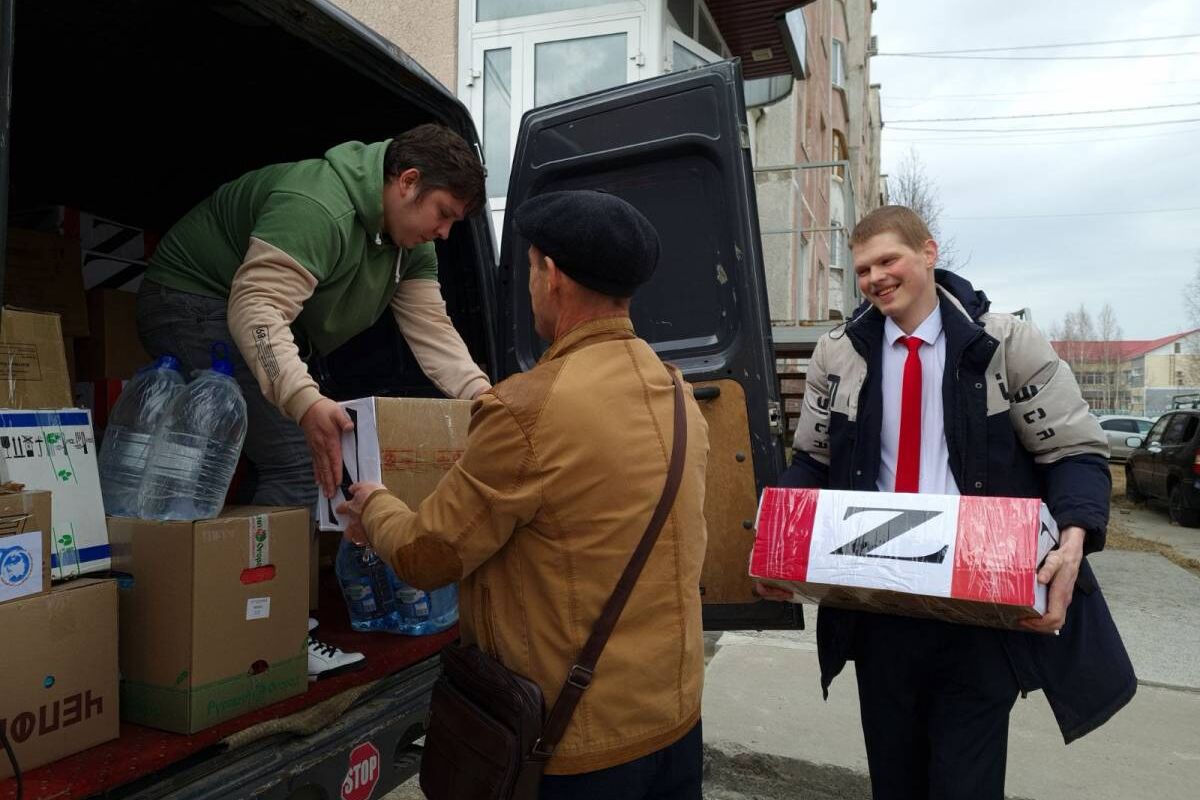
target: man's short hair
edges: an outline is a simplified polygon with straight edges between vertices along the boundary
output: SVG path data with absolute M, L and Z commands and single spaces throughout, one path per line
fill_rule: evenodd
M 926 224 L 918 214 L 908 207 L 899 205 L 887 205 L 874 210 L 862 218 L 855 227 L 850 237 L 849 244 L 851 249 L 880 234 L 895 233 L 905 245 L 914 250 L 920 250 L 926 241 L 933 238 Z
M 485 172 L 475 152 L 462 137 L 445 126 L 430 123 L 417 126 L 393 138 L 388 144 L 384 159 L 384 174 L 386 182 L 392 180 L 408 169 L 415 168 L 421 173 L 419 198 L 434 189 L 444 189 L 466 204 L 466 211 L 468 215 L 479 209 L 485 201 Z

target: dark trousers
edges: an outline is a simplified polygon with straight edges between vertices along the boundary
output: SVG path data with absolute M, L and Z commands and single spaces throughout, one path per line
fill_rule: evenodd
M 703 762 L 702 747 L 702 724 L 698 723 L 691 731 L 674 744 L 636 760 L 610 768 L 582 774 L 543 777 L 540 789 L 540 800 L 700 800 Z
M 935 621 L 862 613 L 856 627 L 855 660 L 862 720 L 874 800 L 1003 800 L 1009 716 L 1019 690 L 999 630 Z
M 313 507 L 318 497 L 310 453 L 302 430 L 264 397 L 253 374 L 235 345 L 228 328 L 225 300 L 180 292 L 150 281 L 143 281 L 137 302 L 137 320 L 139 339 L 152 358 L 168 353 L 177 356 L 189 380 L 193 370 L 209 369 L 211 362 L 211 347 L 216 342 L 226 343 L 236 378 L 246 401 L 248 422 L 243 452 L 257 475 L 252 495 L 238 500 L 256 505 Z

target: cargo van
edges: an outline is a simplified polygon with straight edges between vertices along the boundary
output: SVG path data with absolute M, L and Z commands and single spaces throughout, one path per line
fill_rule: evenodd
M 3 0 L 2 60 L 12 82 L 0 85 L 0 178 L 10 212 L 57 204 L 160 233 L 220 184 L 265 164 L 316 157 L 343 140 L 380 141 L 426 121 L 448 125 L 479 149 L 479 136 L 466 107 L 401 50 L 325 0 L 88 0 Z M 783 421 L 776 377 L 739 63 L 726 61 L 604 91 L 528 112 L 520 124 L 506 206 L 511 210 L 532 194 L 567 188 L 600 188 L 625 198 L 648 216 L 662 236 L 662 263 L 632 305 L 635 328 L 666 359 L 683 369 L 707 418 L 711 443 L 706 504 L 709 544 L 701 585 L 707 629 L 802 628 L 799 606 L 757 601 L 747 572 L 758 495 L 784 467 Z M 330 701 L 254 734 L 236 731 L 297 709 L 268 707 L 235 724 L 184 737 L 123 723 L 119 739 L 24 773 L 25 797 L 217 798 L 246 797 L 306 799 L 348 797 L 381 797 L 417 768 L 431 686 L 438 673 L 437 651 L 449 638 L 394 637 L 385 644 L 390 672 L 363 689 L 350 674 Z M 450 314 L 474 357 L 495 381 L 533 366 L 545 346 L 534 333 L 527 291 L 527 244 L 506 223 L 496 232 L 486 209 L 455 225 L 448 239 L 437 243 L 441 282 Z M 387 316 L 334 353 L 309 353 L 310 369 L 328 395 L 341 400 L 369 395 L 438 396 Z M 322 607 L 322 624 L 346 612 L 336 596 Z M 305 695 L 314 703 L 329 696 L 321 681 Z M 0 797 L 15 796 L 13 779 L 0 782 Z

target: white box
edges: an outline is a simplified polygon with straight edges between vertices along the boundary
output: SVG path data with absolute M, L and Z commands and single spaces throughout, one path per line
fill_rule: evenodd
M 750 576 L 793 591 L 802 599 L 846 607 L 1007 628 L 1046 612 L 1046 587 L 1037 582 L 1037 569 L 1058 540 L 1057 525 L 1039 499 L 767 488 L 760 502 Z
M 51 491 L 52 523 L 51 562 L 53 578 L 60 579 L 110 569 L 110 551 L 99 480 L 96 446 L 89 411 L 77 409 L 40 411 L 0 410 L 0 479 L 24 484 L 26 488 Z
M 317 516 L 321 530 L 344 530 L 344 523 L 334 509 L 345 500 L 345 487 L 357 481 L 381 481 L 397 497 L 414 509 L 434 490 L 441 479 L 453 466 L 465 449 L 472 401 L 450 399 L 367 397 L 340 403 L 356 426 L 342 436 L 343 472 L 338 478 L 339 488 L 333 499 L 319 499 Z

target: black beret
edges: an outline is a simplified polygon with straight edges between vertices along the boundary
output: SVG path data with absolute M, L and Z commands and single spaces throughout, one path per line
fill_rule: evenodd
M 553 258 L 558 268 L 583 286 L 610 296 L 628 297 L 654 273 L 659 257 L 659 240 L 657 232 L 647 218 L 629 203 L 607 192 L 585 190 L 549 192 L 529 198 L 516 209 L 514 223 L 516 230 L 546 255 Z

